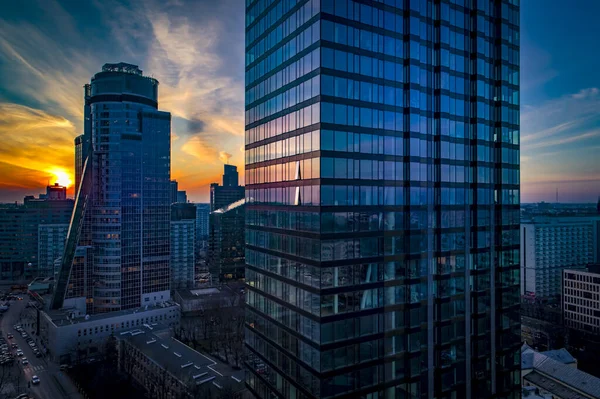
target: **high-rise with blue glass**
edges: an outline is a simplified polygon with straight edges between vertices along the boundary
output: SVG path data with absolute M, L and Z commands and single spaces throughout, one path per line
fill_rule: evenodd
M 260 398 L 520 398 L 519 240 L 519 0 L 246 0 L 246 246 L 248 387 Z
M 94 75 L 90 84 L 85 85 L 84 134 L 76 138 L 76 201 L 68 233 L 52 304 L 53 310 L 69 305 L 89 314 L 131 309 L 167 301 L 170 297 L 170 237 L 171 215 L 170 204 L 170 113 L 158 110 L 158 81 L 143 74 L 135 64 L 104 64 L 101 72 Z

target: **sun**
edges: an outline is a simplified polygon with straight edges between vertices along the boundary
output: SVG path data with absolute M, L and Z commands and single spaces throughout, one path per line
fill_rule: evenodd
M 72 183 L 69 173 L 63 170 L 57 169 L 51 171 L 52 175 L 53 173 L 55 177 L 55 182 L 59 184 L 60 186 L 69 187 Z

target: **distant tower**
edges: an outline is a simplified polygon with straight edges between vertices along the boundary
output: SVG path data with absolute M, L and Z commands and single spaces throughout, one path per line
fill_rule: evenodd
M 556 189 L 556 203 L 560 202 L 559 201 L 558 190 L 558 186 Z

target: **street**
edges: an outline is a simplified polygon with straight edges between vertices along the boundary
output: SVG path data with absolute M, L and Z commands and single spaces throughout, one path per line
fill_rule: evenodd
M 20 367 L 23 371 L 23 377 L 26 381 L 20 386 L 26 386 L 25 391 L 35 398 L 42 399 L 82 398 L 69 377 L 59 370 L 59 366 L 47 360 L 45 356 L 39 358 L 35 357 L 32 349 L 21 335 L 14 329 L 14 325 L 19 324 L 23 327 L 24 331 L 39 344 L 39 339 L 34 333 L 33 323 L 35 322 L 35 309 L 25 307 L 29 300 L 28 295 L 22 294 L 23 300 L 12 301 L 10 308 L 2 317 L 0 324 L 3 335 L 6 339 L 8 333 L 15 335 L 12 339 L 6 340 L 10 348 L 11 343 L 16 343 L 30 363 L 23 366 L 21 357 L 15 357 L 15 367 Z M 29 384 L 35 374 L 41 380 L 38 385 Z M 11 349 L 12 353 L 16 353 L 16 349 Z

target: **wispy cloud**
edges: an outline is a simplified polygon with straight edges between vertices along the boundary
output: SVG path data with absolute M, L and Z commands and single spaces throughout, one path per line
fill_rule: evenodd
M 243 169 L 243 154 L 237 150 L 243 142 L 244 124 L 243 67 L 244 36 L 243 4 L 237 0 L 207 1 L 109 0 L 63 5 L 55 0 L 24 0 L 44 12 L 38 15 L 38 20 L 27 20 L 4 13 L 0 21 L 0 104 L 10 117 L 0 114 L 0 123 L 18 139 L 1 146 L 0 161 L 14 164 L 20 155 L 7 158 L 12 150 L 17 154 L 32 154 L 40 150 L 38 132 L 28 123 L 24 123 L 17 117 L 25 112 L 29 121 L 40 124 L 51 120 L 54 125 L 41 136 L 48 137 L 49 132 L 62 143 L 53 148 L 56 158 L 41 157 L 29 163 L 34 171 L 59 164 L 62 168 L 73 156 L 72 138 L 82 129 L 83 94 L 82 87 L 104 63 L 122 61 L 134 63 L 159 80 L 159 107 L 173 114 L 172 175 L 180 180 L 182 188 L 192 187 L 191 198 L 207 200 L 206 179 L 218 179 L 222 171 L 222 154 L 231 154 L 231 162 Z M 9 174 L 3 174 L 0 183 L 3 187 L 19 186 Z M 16 104 L 24 105 L 24 109 L 16 109 Z M 184 181 L 184 175 L 196 180 Z
M 597 160 L 598 149 L 600 142 L 600 90 L 595 87 L 589 87 L 537 105 L 523 107 L 521 117 L 521 172 L 523 199 L 539 200 L 552 198 L 557 187 L 561 187 L 561 191 L 570 192 L 573 200 L 584 200 L 593 201 L 600 190 L 600 164 Z

